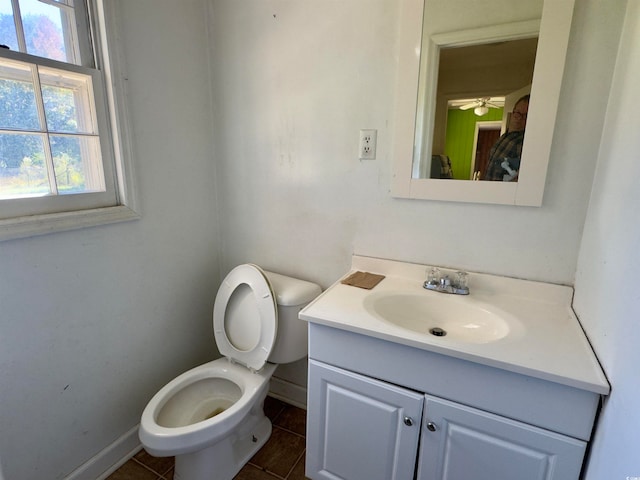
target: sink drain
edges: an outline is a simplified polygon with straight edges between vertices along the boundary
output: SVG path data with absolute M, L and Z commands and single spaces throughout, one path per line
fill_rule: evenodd
M 433 327 L 435 328 L 431 328 L 429 331 L 432 335 L 440 337 L 444 336 L 448 333 L 446 331 L 438 327 Z

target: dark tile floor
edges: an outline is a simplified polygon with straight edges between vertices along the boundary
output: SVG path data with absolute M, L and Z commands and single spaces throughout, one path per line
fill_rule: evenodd
M 271 397 L 267 397 L 265 404 L 265 413 L 271 420 L 273 424 L 273 430 L 270 438 L 266 443 L 243 468 L 234 480 L 305 480 L 305 452 L 306 411 L 287 404 Z M 142 450 L 121 467 L 109 476 L 107 480 L 173 480 L 174 461 L 173 457 L 160 458 L 151 456 L 146 451 Z

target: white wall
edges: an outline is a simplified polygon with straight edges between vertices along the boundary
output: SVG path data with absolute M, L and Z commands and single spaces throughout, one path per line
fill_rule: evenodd
M 398 13 L 402 2 L 387 0 L 309 0 L 302 2 L 291 0 L 212 0 L 212 55 L 216 160 L 220 166 L 217 188 L 226 203 L 220 218 L 224 230 L 222 270 L 248 260 L 280 272 L 301 276 L 327 286 L 348 269 L 353 253 L 477 270 L 572 285 L 577 254 L 593 174 L 619 32 L 620 8 L 601 0 L 578 0 L 544 203 L 540 209 L 392 199 L 390 195 L 391 171 L 390 147 L 393 118 Z M 362 128 L 378 129 L 378 156 L 373 162 L 357 160 L 358 131 Z
M 630 0 L 628 8 L 606 121 L 596 177 L 581 247 L 576 278 L 574 307 L 593 344 L 612 385 L 612 391 L 603 409 L 597 429 L 586 480 L 624 479 L 640 477 L 640 459 L 637 452 L 640 442 L 640 377 L 637 372 L 640 361 L 640 256 L 640 223 L 638 219 L 640 165 L 638 154 L 640 150 L 640 111 L 638 107 L 638 86 L 640 82 L 640 2 Z
M 60 479 L 135 426 L 146 403 L 155 392 L 173 376 L 216 355 L 211 333 L 212 304 L 218 283 L 216 202 L 212 186 L 215 176 L 211 157 L 209 92 L 204 4 L 201 0 L 140 0 L 120 2 L 125 57 L 128 71 L 135 157 L 143 217 L 139 221 L 0 243 L 0 459 L 7 480 Z

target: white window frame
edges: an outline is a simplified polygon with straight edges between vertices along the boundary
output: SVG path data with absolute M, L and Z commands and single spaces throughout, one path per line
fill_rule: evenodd
M 90 201 L 81 209 L 51 213 L 19 216 L 0 220 L 0 241 L 27 237 L 125 221 L 140 219 L 138 200 L 135 189 L 135 176 L 132 162 L 133 152 L 129 136 L 130 126 L 126 97 L 126 74 L 124 70 L 117 17 L 113 0 L 86 0 L 91 24 L 92 40 L 95 52 L 96 67 L 102 75 L 102 92 L 95 92 L 96 108 L 105 108 L 108 125 L 102 126 L 101 136 L 108 135 L 113 161 L 105 161 L 105 175 L 110 175 L 114 180 L 112 188 L 116 198 L 112 205 L 93 208 Z M 2 51 L 0 55 L 11 58 L 25 58 L 24 54 L 16 56 L 16 52 Z M 59 201 L 64 196 L 53 196 L 45 200 Z M 72 196 L 91 198 L 94 194 L 89 193 Z M 0 204 L 2 209 L 2 202 L 11 202 L 15 200 L 3 200 Z M 39 59 L 40 64 L 47 60 Z

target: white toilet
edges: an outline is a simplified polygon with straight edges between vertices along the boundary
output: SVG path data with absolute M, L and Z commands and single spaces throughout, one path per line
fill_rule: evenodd
M 296 361 L 307 356 L 307 323 L 298 319 L 298 312 L 321 292 L 320 286 L 312 283 L 265 271 L 254 265 L 246 264 L 234 268 L 224 280 L 216 296 L 213 315 L 214 334 L 219 351 L 224 357 L 189 370 L 164 386 L 149 402 L 142 415 L 139 432 L 142 445 L 153 456 L 176 456 L 174 479 L 179 480 L 230 480 L 265 443 L 271 434 L 271 424 L 263 410 L 263 403 L 268 391 L 270 379 L 278 364 Z

